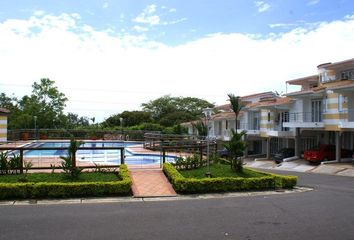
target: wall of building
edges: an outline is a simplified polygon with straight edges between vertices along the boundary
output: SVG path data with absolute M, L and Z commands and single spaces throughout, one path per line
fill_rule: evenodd
M 0 142 L 6 142 L 7 140 L 7 116 L 1 115 L 0 116 Z

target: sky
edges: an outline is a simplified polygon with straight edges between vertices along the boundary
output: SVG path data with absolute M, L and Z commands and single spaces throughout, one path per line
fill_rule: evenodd
M 19 97 L 31 93 L 31 85 L 42 78 L 50 78 L 69 99 L 65 111 L 77 113 L 81 116 L 95 117 L 98 122 L 110 116 L 128 110 L 141 110 L 141 104 L 165 95 L 198 97 L 218 105 L 227 103 L 227 93 L 233 93 L 240 96 L 267 91 L 276 91 L 281 94 L 294 89 L 286 87 L 285 81 L 316 74 L 318 65 L 327 62 L 333 62 L 354 58 L 354 0 L 267 0 L 263 1 L 243 0 L 172 0 L 168 1 L 124 0 L 58 0 L 54 1 L 40 0 L 0 0 L 0 92 Z

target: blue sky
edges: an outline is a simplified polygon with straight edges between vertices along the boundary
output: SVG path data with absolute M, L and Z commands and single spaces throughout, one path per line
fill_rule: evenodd
M 60 90 L 64 92 L 70 100 L 65 110 L 102 120 L 112 114 L 127 110 L 139 109 L 141 103 L 168 94 L 175 96 L 196 96 L 221 105 L 226 102 L 226 94 L 232 92 L 240 96 L 265 91 L 286 92 L 285 81 L 318 73 L 316 67 L 319 63 L 340 61 L 354 57 L 354 0 L 299 0 L 249 1 L 243 0 L 153 1 L 63 0 L 59 1 L 9 0 L 0 0 L 0 91 L 19 96 L 30 93 L 32 83 L 45 76 L 55 81 Z
M 353 13 L 354 7 L 354 2 L 350 0 L 292 0 L 260 1 L 238 0 L 224 0 L 212 1 L 208 0 L 188 1 L 138 1 L 126 0 L 112 1 L 99 0 L 93 1 L 77 0 L 49 1 L 28 0 L 24 1 L 0 1 L 0 22 L 9 19 L 27 19 L 35 13 L 42 11 L 46 14 L 58 15 L 62 13 L 76 13 L 80 14 L 82 22 L 91 26 L 98 30 L 112 29 L 116 35 L 128 32 L 132 34 L 142 34 L 133 28 L 137 26 L 148 29 L 143 33 L 150 39 L 162 42 L 169 45 L 174 45 L 215 33 L 231 33 L 235 32 L 253 34 L 259 34 L 278 33 L 288 29 L 312 23 L 334 20 Z M 159 23 L 140 22 L 134 20 L 149 6 L 154 6 L 153 12 L 146 14 L 146 19 L 150 16 L 159 16 Z

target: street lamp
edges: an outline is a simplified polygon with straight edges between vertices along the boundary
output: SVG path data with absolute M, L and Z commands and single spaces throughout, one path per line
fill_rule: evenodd
M 212 108 L 206 108 L 204 109 L 203 110 L 203 114 L 205 115 L 207 132 L 206 133 L 207 151 L 207 171 L 205 175 L 208 177 L 211 177 L 210 168 L 209 148 L 209 121 L 211 117 L 212 113 Z
M 120 122 L 121 134 L 121 138 L 123 138 L 123 118 L 121 117 L 119 118 Z
M 37 139 L 37 116 L 34 116 L 34 122 L 35 136 L 36 141 Z

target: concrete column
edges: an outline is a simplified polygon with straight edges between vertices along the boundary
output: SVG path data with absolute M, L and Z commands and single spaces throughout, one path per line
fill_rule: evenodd
M 335 153 L 336 159 L 334 160 L 338 160 L 336 161 L 341 162 L 341 132 L 337 131 L 335 133 L 335 139 L 336 151 L 336 155 Z
M 300 128 L 296 128 L 295 135 L 295 156 L 296 156 L 300 158 L 300 154 L 301 156 L 300 151 Z
M 244 157 L 247 158 L 248 156 L 248 146 L 247 135 L 244 135 L 244 139 L 243 139 L 246 143 L 246 147 L 244 153 Z
M 269 159 L 270 159 L 270 138 L 267 138 L 267 142 L 266 153 L 266 158 Z

